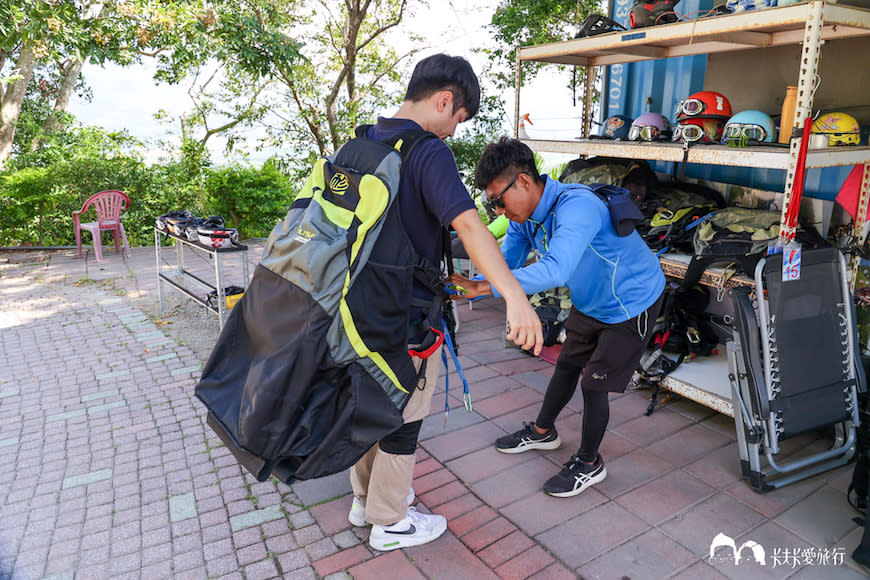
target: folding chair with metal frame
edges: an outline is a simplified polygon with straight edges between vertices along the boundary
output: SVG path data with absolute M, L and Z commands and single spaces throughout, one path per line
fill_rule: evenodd
M 743 476 L 755 491 L 761 493 L 801 480 L 848 463 L 855 452 L 856 427 L 859 423 L 857 393 L 856 346 L 852 300 L 848 284 L 845 259 L 836 247 L 802 250 L 799 279 L 783 281 L 783 255 L 769 256 L 760 260 L 755 270 L 754 307 L 749 288 L 731 289 L 735 309 L 733 339 L 727 345 L 734 414 Z M 834 442 L 829 448 L 815 451 L 808 446 L 780 459 L 782 441 L 796 435 L 833 428 Z

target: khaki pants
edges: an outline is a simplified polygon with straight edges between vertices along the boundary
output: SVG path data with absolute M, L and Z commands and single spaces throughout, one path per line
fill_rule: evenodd
M 366 522 L 382 525 L 389 525 L 406 518 L 408 505 L 407 498 L 412 484 L 415 461 L 415 455 L 397 455 L 384 452 L 376 443 L 350 470 L 350 478 L 354 495 L 359 498 L 366 508 Z M 424 419 L 429 413 L 433 394 L 442 365 L 440 352 L 436 351 L 427 361 L 423 389 L 415 388 L 403 412 L 403 419 L 406 424 Z

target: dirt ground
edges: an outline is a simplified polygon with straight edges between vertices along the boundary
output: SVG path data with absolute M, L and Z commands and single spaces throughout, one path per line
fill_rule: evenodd
M 106 294 L 120 296 L 129 301 L 130 305 L 143 311 L 163 332 L 172 337 L 179 343 L 187 346 L 205 363 L 218 337 L 220 330 L 217 316 L 177 292 L 164 292 L 164 307 L 161 313 L 157 291 L 140 291 L 133 276 L 125 278 L 112 278 L 96 281 L 86 281 L 66 279 L 62 282 L 42 282 L 56 285 L 61 293 L 65 291 L 75 295 L 76 300 L 88 300 L 91 294 L 94 301 L 103 298 Z M 0 276 L 4 275 L 4 270 L 11 271 L 30 264 L 37 265 L 49 261 L 54 251 L 50 250 L 28 250 L 12 251 L 8 250 L 0 252 Z
M 217 316 L 178 293 L 174 292 L 164 296 L 164 309 L 161 314 L 157 295 L 137 296 L 130 295 L 131 305 L 141 310 L 158 325 L 163 332 L 172 337 L 178 342 L 187 346 L 205 363 L 220 333 L 220 329 Z

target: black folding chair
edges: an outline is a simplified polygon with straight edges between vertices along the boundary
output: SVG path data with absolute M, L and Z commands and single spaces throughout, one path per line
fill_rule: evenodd
M 755 271 L 755 308 L 749 287 L 731 290 L 735 306 L 733 341 L 727 344 L 734 413 L 742 471 L 754 490 L 760 493 L 789 484 L 847 463 L 855 452 L 856 427 L 859 423 L 856 372 L 856 343 L 853 318 L 853 303 L 848 284 L 845 260 L 837 248 L 821 248 L 802 251 L 800 279 L 783 281 L 783 255 L 768 256 L 759 262 Z M 777 457 L 781 450 L 780 442 L 795 435 L 833 427 L 834 441 L 830 448 L 820 451 L 799 450 L 782 460 Z

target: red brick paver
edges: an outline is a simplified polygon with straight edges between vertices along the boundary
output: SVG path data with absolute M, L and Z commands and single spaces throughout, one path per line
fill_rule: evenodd
M 535 546 L 530 549 L 518 555 L 502 565 L 495 568 L 495 572 L 502 578 L 506 580 L 520 580 L 531 576 L 554 562 L 554 558 L 548 554 L 539 546 Z
M 378 556 L 364 563 L 351 567 L 348 571 L 355 580 L 382 580 L 387 578 L 401 580 L 425 580 L 425 576 L 413 565 L 409 561 L 407 557 L 402 550 L 396 550 Z
M 850 466 L 758 495 L 741 478 L 733 419 L 674 396 L 664 401 L 652 416 L 645 416 L 649 393 L 645 390 L 611 396 L 610 429 L 601 446 L 609 478 L 577 497 L 561 499 L 545 496 L 540 487 L 577 449 L 583 402 L 578 391 L 556 422 L 565 445 L 559 451 L 504 455 L 493 449 L 494 439 L 536 418 L 553 366 L 503 344 L 504 304 L 496 298 L 460 308 L 460 356 L 473 393 L 474 413 L 461 412 L 457 374 L 450 369 L 452 409 L 447 428 L 442 430 L 443 380 L 431 416 L 424 421 L 413 482 L 422 509 L 448 517 L 448 532 L 430 544 L 377 554 L 366 545 L 370 528 L 352 527 L 346 520 L 352 497 L 347 472 L 293 485 L 251 477 L 205 423 L 205 409 L 192 394 L 206 356 L 168 333 L 187 299 L 172 292 L 160 326 L 134 300 L 157 291 L 153 248 L 134 248 L 131 260 L 110 253 L 100 264 L 59 251 L 47 265 L 0 264 L 0 465 L 13 467 L 0 470 L 0 577 L 197 578 L 315 580 L 347 572 L 357 580 L 532 578 L 536 580 L 569 580 L 580 577 L 738 578 L 736 569 L 711 565 L 706 558 L 713 535 L 726 532 L 740 545 L 750 539 L 771 548 L 852 550 L 861 530 L 843 512 Z M 846 579 L 866 576 L 848 557 L 838 566 L 766 571 L 773 577 Z M 812 433 L 783 442 L 785 451 L 826 443 Z M 214 273 L 212 261 L 191 255 L 187 265 L 206 279 Z M 218 335 L 217 320 L 199 316 L 194 323 Z M 88 278 L 106 285 L 74 286 L 69 282 Z M 248 261 L 255 265 L 261 252 L 254 247 Z
M 470 532 L 461 538 L 464 543 L 475 552 L 480 550 L 509 534 L 517 528 L 506 519 L 501 516 L 490 522 Z
M 491 507 L 484 505 L 457 518 L 448 520 L 448 528 L 457 535 L 461 536 L 495 519 L 499 515 Z
M 361 545 L 359 545 L 353 548 L 336 553 L 314 563 L 314 567 L 316 571 L 321 577 L 326 576 L 334 572 L 344 571 L 354 566 L 371 558 L 371 554 L 367 548 Z
M 336 500 L 318 505 L 313 507 L 309 510 L 311 514 L 317 522 L 324 534 L 330 536 L 344 529 L 351 527 L 351 525 L 347 519 L 353 496 L 349 495 Z
M 536 544 L 519 530 L 512 533 L 479 552 L 478 555 L 484 562 L 492 568 L 496 567 Z

